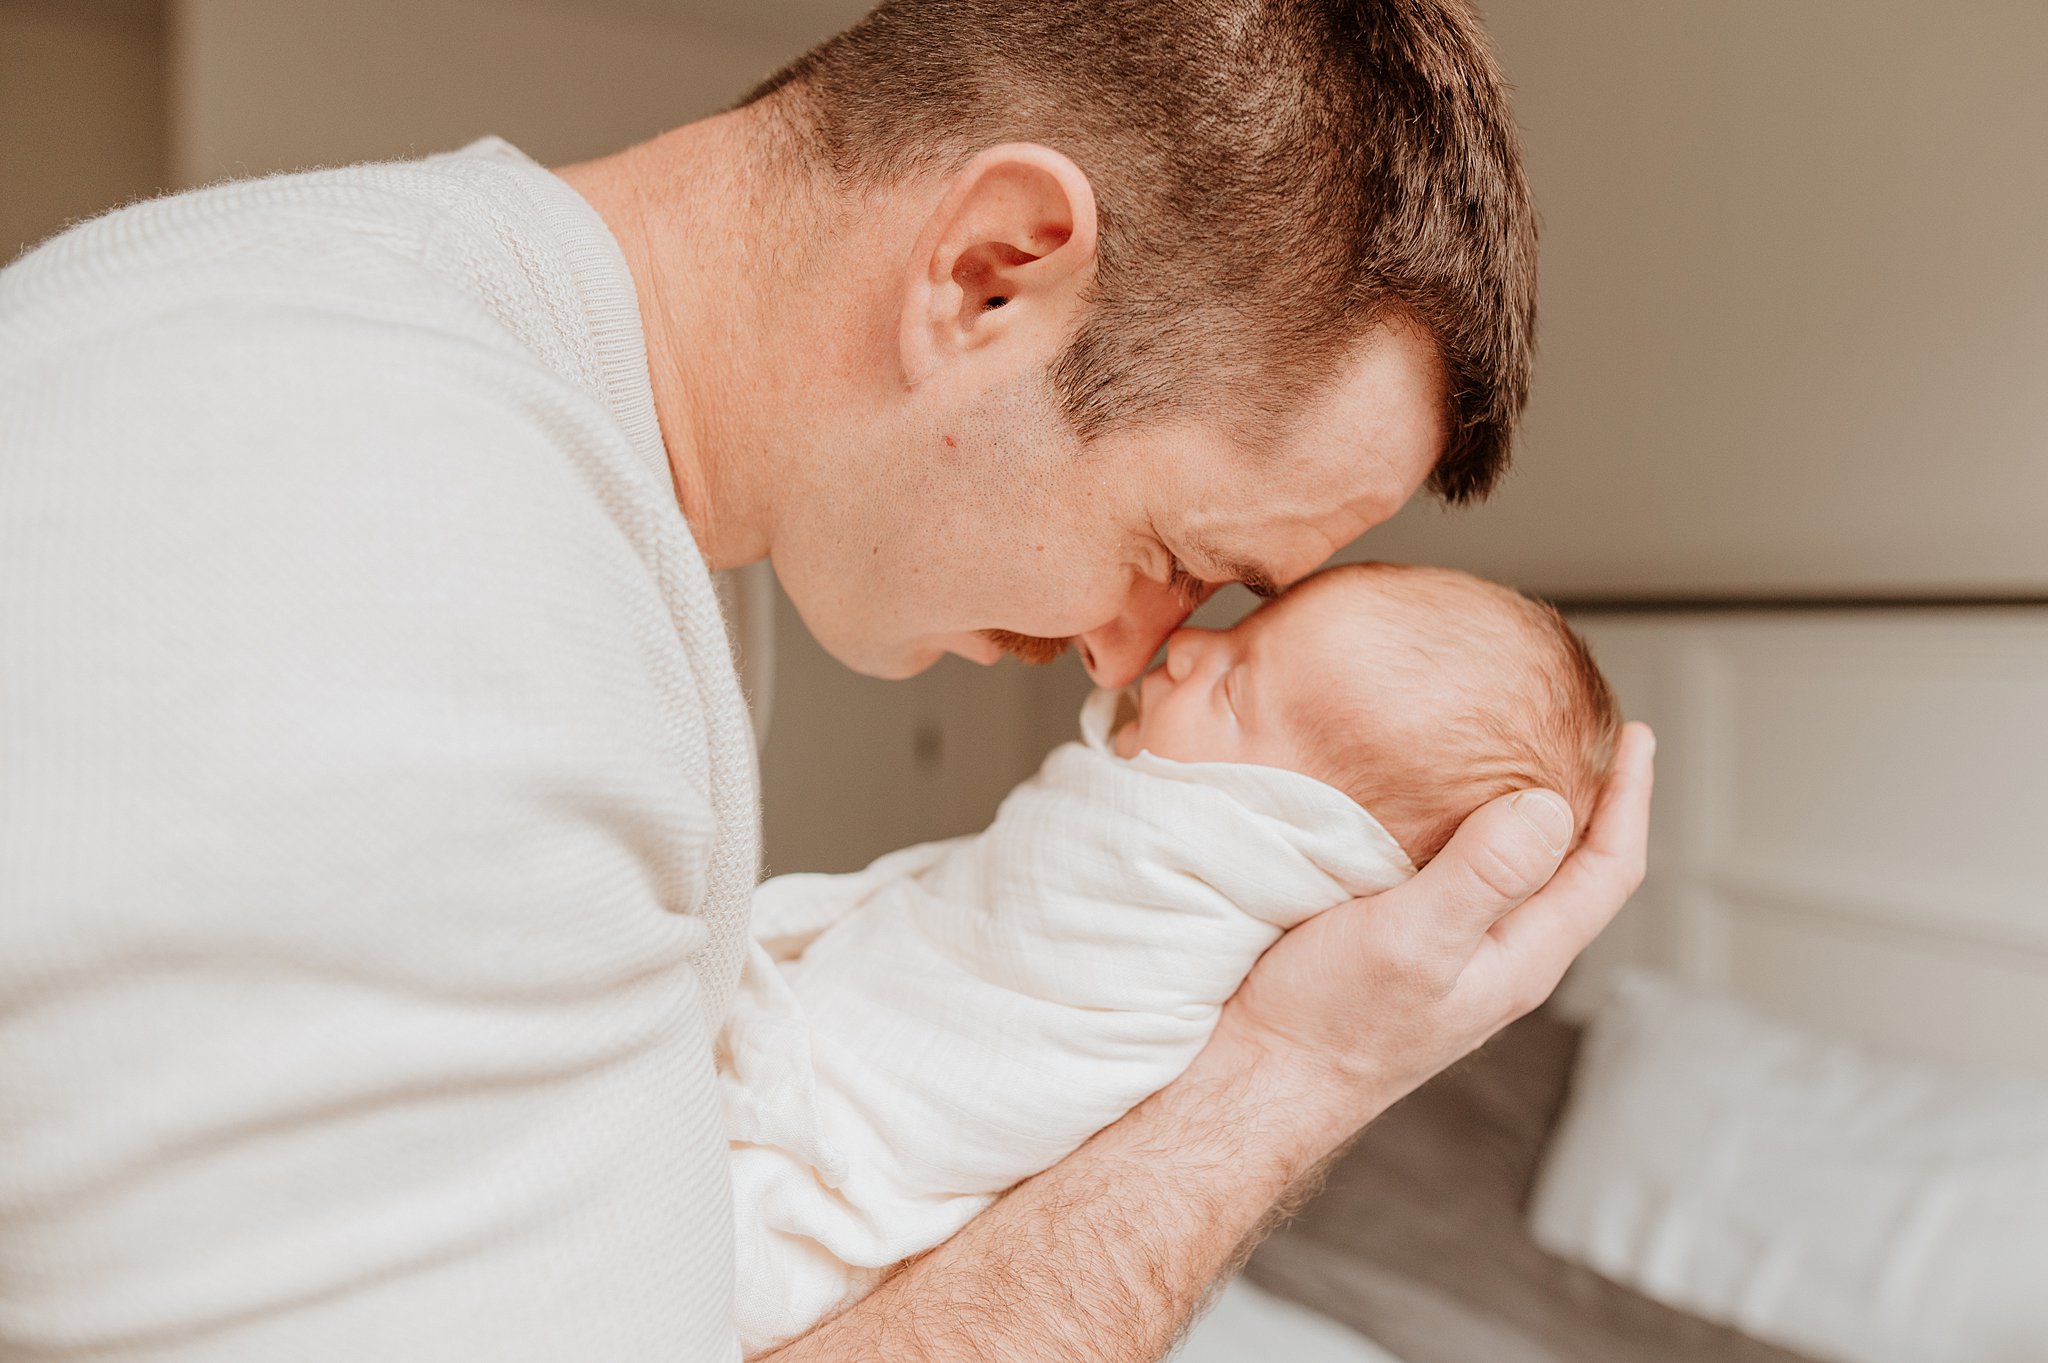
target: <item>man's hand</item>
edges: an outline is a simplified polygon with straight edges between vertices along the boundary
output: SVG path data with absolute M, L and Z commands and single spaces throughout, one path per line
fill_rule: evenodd
M 1290 1102 L 1320 1106 L 1335 1143 L 1549 996 L 1568 965 L 1609 922 L 1641 882 L 1645 868 L 1654 740 L 1646 725 L 1625 727 L 1614 768 L 1582 843 L 1559 865 L 1573 822 L 1560 796 L 1538 790 L 1503 796 L 1472 814 L 1438 856 L 1410 881 L 1390 891 L 1333 908 L 1288 933 L 1261 960 L 1227 1010 L 1207 1061 L 1216 1066 L 1257 1060 L 1268 1087 L 1278 1082 Z

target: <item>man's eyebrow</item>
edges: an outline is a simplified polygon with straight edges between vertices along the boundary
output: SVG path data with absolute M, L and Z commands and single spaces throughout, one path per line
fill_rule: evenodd
M 1241 561 L 1224 560 L 1224 566 L 1234 579 L 1260 599 L 1269 601 L 1278 598 L 1284 589 L 1277 585 L 1272 575 L 1257 565 Z
M 1205 563 L 1214 564 L 1221 574 L 1216 580 L 1239 583 L 1263 600 L 1276 599 L 1284 590 L 1278 583 L 1274 575 L 1256 563 L 1219 551 L 1200 541 L 1195 541 L 1188 546 L 1197 553 Z

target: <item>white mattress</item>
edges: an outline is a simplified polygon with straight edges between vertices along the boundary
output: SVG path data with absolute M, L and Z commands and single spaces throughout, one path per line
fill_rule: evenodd
M 1397 1358 L 1354 1331 L 1313 1310 L 1265 1292 L 1240 1277 L 1227 1284 L 1212 1310 L 1195 1325 L 1180 1348 L 1170 1355 L 1167 1363 L 1267 1363 L 1284 1358 L 1289 1363 L 1401 1363 Z

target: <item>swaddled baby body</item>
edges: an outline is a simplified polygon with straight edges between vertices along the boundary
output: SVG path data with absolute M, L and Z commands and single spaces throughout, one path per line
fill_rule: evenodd
M 721 1045 L 721 1080 L 735 1176 L 739 1326 L 750 1355 L 792 1337 L 861 1296 L 896 1262 L 944 1241 L 1008 1186 L 1050 1165 L 1180 1073 L 1207 1040 L 1221 1008 L 1263 951 L 1285 930 L 1325 908 L 1396 885 L 1439 850 L 1466 814 L 1500 793 L 1539 785 L 1565 794 L 1583 825 L 1612 758 L 1619 714 L 1585 647 L 1549 608 L 1460 573 L 1379 564 L 1338 567 L 1306 581 L 1229 631 L 1180 630 L 1168 643 L 1166 662 L 1127 692 L 1095 694 L 1084 708 L 1081 741 L 1063 745 L 1007 799 L 984 833 L 897 852 L 850 876 L 792 875 L 765 882 L 755 898 L 755 945 Z

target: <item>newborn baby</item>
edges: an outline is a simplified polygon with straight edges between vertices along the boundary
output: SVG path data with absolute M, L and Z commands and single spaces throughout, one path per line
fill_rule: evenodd
M 1586 648 L 1551 608 L 1449 570 L 1375 564 L 1335 568 L 1306 581 L 1228 631 L 1181 630 L 1168 641 L 1166 662 L 1124 693 L 1097 692 L 1082 710 L 1082 741 L 1057 748 L 979 835 L 899 851 L 850 876 L 780 876 L 757 891 L 754 948 L 721 1045 L 721 1083 L 735 1175 L 739 1327 L 749 1355 L 795 1336 L 872 1288 L 893 1264 L 944 1241 L 1007 1187 L 1055 1162 L 1182 1071 L 1207 1040 L 1222 1006 L 1263 951 L 1286 929 L 1324 909 L 1396 885 L 1438 852 L 1467 813 L 1499 794 L 1538 785 L 1564 794 L 1582 827 L 1610 766 L 1620 715 Z

